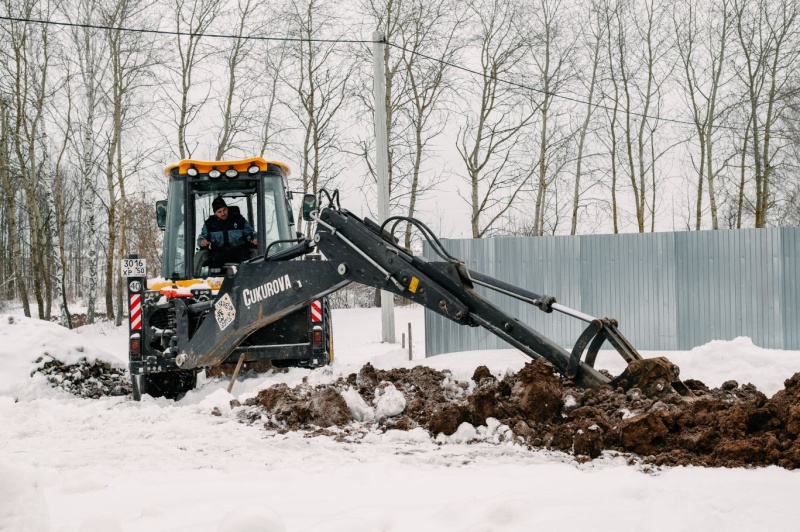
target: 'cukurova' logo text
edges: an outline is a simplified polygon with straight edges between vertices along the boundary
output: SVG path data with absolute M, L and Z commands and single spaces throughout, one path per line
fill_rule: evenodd
M 254 289 L 244 289 L 242 292 L 243 300 L 244 304 L 248 307 L 267 298 L 282 292 L 291 287 L 292 283 L 288 275 L 288 274 L 280 278 L 264 284 Z

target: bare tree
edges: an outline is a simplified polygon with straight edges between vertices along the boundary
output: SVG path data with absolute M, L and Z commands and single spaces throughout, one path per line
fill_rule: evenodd
M 289 55 L 295 67 L 291 69 L 292 79 L 286 81 L 295 88 L 297 105 L 289 105 L 302 131 L 302 150 L 300 154 L 300 179 L 303 193 L 316 193 L 322 188 L 333 182 L 341 171 L 340 153 L 343 143 L 337 121 L 347 105 L 351 70 L 342 61 L 334 43 L 324 41 L 320 39 L 341 36 L 345 31 L 337 17 L 334 4 L 328 0 L 304 0 L 292 3 L 287 19 L 291 25 L 293 35 L 300 39 L 290 50 Z M 297 227 L 302 231 L 302 219 Z
M 10 105 L 4 96 L 0 93 L 0 179 L 3 188 L 4 204 L 6 211 L 4 218 L 8 220 L 10 255 L 12 265 L 10 282 L 17 288 L 17 293 L 22 303 L 24 315 L 30 318 L 31 314 L 20 243 L 21 239 L 17 217 L 17 192 L 15 188 L 15 181 L 19 180 L 18 173 L 12 169 L 11 156 L 11 136 L 12 130 Z
M 278 117 L 280 100 L 278 96 L 280 90 L 279 86 L 281 75 L 288 52 L 288 47 L 283 45 L 274 46 L 269 44 L 258 54 L 264 67 L 265 77 L 264 81 L 258 86 L 267 92 L 261 95 L 260 101 L 267 103 L 260 107 L 259 115 L 261 119 L 258 154 L 263 158 L 267 149 L 278 143 L 280 136 L 288 129 Z
M 179 158 L 184 159 L 191 155 L 193 150 L 189 145 L 189 130 L 199 116 L 208 99 L 208 94 L 202 97 L 193 98 L 192 94 L 202 90 L 204 80 L 198 78 L 198 66 L 216 50 L 212 47 L 203 48 L 201 35 L 209 30 L 219 14 L 220 0 L 175 0 L 173 7 L 174 29 L 181 34 L 176 37 L 177 53 L 180 65 L 175 73 L 177 80 L 177 93 L 178 101 L 173 103 L 177 109 L 177 141 Z
M 124 133 L 133 128 L 137 117 L 134 108 L 136 91 L 152 85 L 150 73 L 158 62 L 153 45 L 146 34 L 125 32 L 121 30 L 106 31 L 110 63 L 111 85 L 106 93 L 107 103 L 111 111 L 111 130 L 108 134 L 105 171 L 107 192 L 107 211 L 108 249 L 106 256 L 106 309 L 108 316 L 115 316 L 117 325 L 121 324 L 123 309 L 123 291 L 115 260 L 127 256 L 126 223 L 124 209 L 119 209 L 118 205 L 124 205 L 126 200 L 126 180 L 128 173 L 125 163 L 130 156 L 124 146 Z M 104 12 L 105 25 L 116 28 L 125 27 L 132 20 L 144 21 L 148 5 L 128 0 L 120 0 L 109 5 L 109 10 Z M 114 308 L 112 295 L 115 279 L 117 284 L 116 313 Z
M 556 94 L 564 90 L 574 75 L 571 60 L 575 46 L 575 37 L 566 30 L 571 25 L 570 14 L 560 0 L 539 0 L 538 9 L 533 10 L 522 33 L 528 35 L 527 44 L 531 52 L 532 66 L 532 76 L 540 90 L 535 94 L 534 107 L 538 109 L 538 158 L 531 174 L 535 176 L 534 191 L 535 196 L 532 235 L 541 236 L 544 232 L 549 190 L 566 162 L 566 153 L 572 133 L 566 125 L 568 110 L 564 107 L 560 108 L 555 100 Z
M 684 78 L 682 86 L 687 98 L 696 132 L 699 152 L 695 165 L 698 174 L 695 216 L 695 231 L 701 228 L 704 181 L 707 181 L 712 230 L 718 228 L 716 180 L 726 161 L 718 162 L 714 157 L 714 148 L 719 132 L 717 124 L 726 108 L 720 105 L 720 91 L 724 89 L 726 81 L 723 77 L 724 68 L 727 63 L 728 43 L 731 18 L 730 2 L 726 0 L 718 3 L 706 4 L 709 10 L 698 13 L 705 5 L 688 0 L 675 10 L 676 43 L 683 69 Z
M 584 151 L 591 121 L 596 108 L 595 99 L 598 83 L 598 77 L 603 57 L 603 51 L 605 39 L 606 27 L 603 20 L 600 6 L 595 2 L 590 10 L 587 19 L 587 29 L 583 32 L 586 37 L 583 48 L 588 54 L 588 61 L 587 66 L 590 71 L 588 85 L 585 89 L 586 99 L 586 105 L 585 114 L 578 132 L 577 143 L 577 153 L 575 159 L 575 175 L 572 199 L 572 214 L 570 230 L 570 235 L 575 235 L 577 231 L 579 213 L 583 191 L 582 184 L 584 157 Z
M 139 257 L 145 259 L 148 265 L 161 265 L 163 232 L 157 227 L 155 218 L 153 214 L 153 205 L 143 192 L 141 195 L 133 194 L 127 196 L 125 205 L 122 207 L 126 212 L 128 241 L 131 250 L 136 250 Z
M 473 19 L 468 30 L 474 37 L 467 43 L 467 49 L 478 53 L 480 60 L 478 92 L 463 90 L 461 105 L 464 122 L 458 132 L 457 149 L 464 165 L 463 177 L 469 185 L 469 193 L 465 198 L 471 209 L 471 229 L 473 238 L 480 238 L 492 232 L 494 224 L 508 211 L 525 183 L 517 164 L 518 153 L 514 150 L 515 144 L 536 113 L 525 105 L 526 99 L 516 86 L 505 83 L 506 79 L 518 79 L 526 51 L 524 36 L 519 34 L 517 25 L 512 23 L 520 13 L 516 4 L 495 0 L 481 0 L 469 6 L 469 12 Z
M 415 217 L 420 200 L 437 185 L 440 175 L 434 171 L 427 172 L 422 168 L 430 156 L 430 144 L 444 132 L 448 120 L 444 110 L 444 99 L 450 89 L 448 71 L 459 46 L 457 35 L 464 22 L 458 14 L 465 12 L 459 0 L 431 3 L 420 0 L 369 1 L 363 8 L 375 26 L 384 32 L 387 42 L 383 56 L 387 98 L 386 103 L 390 202 L 395 212 L 402 210 L 406 216 Z M 370 171 L 365 188 L 373 194 L 376 177 L 373 158 L 374 148 L 371 140 L 361 140 L 359 150 Z M 360 98 L 369 114 L 373 113 L 372 84 L 365 80 Z M 411 247 L 411 227 L 407 224 L 404 243 L 406 247 Z M 365 62 L 372 62 L 371 56 L 364 56 Z
M 754 214 L 754 225 L 758 228 L 767 226 L 769 212 L 774 204 L 772 196 L 772 178 L 781 163 L 781 157 L 787 142 L 772 138 L 774 131 L 785 115 L 792 86 L 791 81 L 797 68 L 800 51 L 800 44 L 796 38 L 798 7 L 796 3 L 790 0 L 769 1 L 765 0 L 750 1 L 734 0 L 733 6 L 735 30 L 740 50 L 742 67 L 739 72 L 739 78 L 744 87 L 749 119 L 749 139 L 752 144 L 753 176 L 755 191 Z
M 106 149 L 101 145 L 103 137 L 98 133 L 102 120 L 100 105 L 107 68 L 106 40 L 99 31 L 90 27 L 96 23 L 100 6 L 97 0 L 78 0 L 75 10 L 75 20 L 85 26 L 72 28 L 71 41 L 76 51 L 76 58 L 80 75 L 80 92 L 82 96 L 76 106 L 81 108 L 79 122 L 80 140 L 75 141 L 78 174 L 82 176 L 77 227 L 77 256 L 82 259 L 77 268 L 86 299 L 87 313 L 86 323 L 95 323 L 98 274 L 98 236 L 100 220 L 96 216 L 96 208 L 99 195 L 97 191 L 97 178 L 101 168 L 100 155 Z
M 408 88 L 408 73 L 403 58 L 404 40 L 413 32 L 405 30 L 408 24 L 413 23 L 414 13 L 412 7 L 415 1 L 393 0 L 368 0 L 361 3 L 361 10 L 370 21 L 370 25 L 365 32 L 375 28 L 383 31 L 387 43 L 399 43 L 399 48 L 385 45 L 383 58 L 386 99 L 385 103 L 387 131 L 387 172 L 389 198 L 394 199 L 400 194 L 396 175 L 401 167 L 407 167 L 408 163 L 407 145 L 404 141 L 408 136 L 409 125 L 400 111 L 409 105 Z M 377 179 L 377 175 L 374 159 L 375 148 L 372 135 L 369 134 L 366 139 L 359 140 L 358 145 L 359 155 L 365 160 L 369 173 L 362 189 L 369 196 L 378 192 L 373 186 Z M 367 122 L 371 121 L 374 111 L 372 74 L 368 74 L 355 85 L 362 88 L 357 94 L 368 117 Z M 361 59 L 365 65 L 371 65 L 373 60 L 371 48 L 367 48 Z M 371 72 L 371 68 L 364 68 L 364 72 Z
M 600 7 L 605 28 L 608 66 L 608 80 L 611 85 L 611 91 L 604 91 L 603 96 L 604 101 L 609 102 L 605 106 L 608 128 L 607 147 L 610 158 L 609 170 L 610 178 L 611 210 L 613 230 L 614 234 L 619 233 L 619 208 L 617 195 L 618 187 L 618 168 L 620 160 L 618 131 L 621 93 L 619 80 L 617 74 L 617 57 L 616 44 L 621 31 L 616 27 L 617 13 L 619 6 L 614 5 L 612 0 L 604 0 Z
M 618 123 L 621 128 L 626 170 L 633 194 L 637 228 L 641 233 L 647 229 L 646 218 L 650 212 L 650 229 L 653 230 L 655 221 L 657 176 L 654 166 L 667 149 L 661 149 L 653 137 L 660 124 L 658 118 L 663 100 L 662 88 L 671 70 L 669 56 L 671 45 L 667 38 L 668 27 L 665 23 L 665 7 L 654 0 L 641 3 L 641 11 L 635 9 L 639 4 L 623 0 L 613 10 L 610 29 L 614 36 L 613 45 L 616 62 L 611 73 L 615 84 L 621 91 L 621 117 Z
M 256 0 L 237 0 L 236 7 L 236 31 L 225 56 L 225 62 L 227 77 L 227 84 L 221 107 L 222 115 L 222 123 L 218 137 L 215 160 L 222 160 L 226 153 L 235 147 L 235 142 L 238 135 L 245 131 L 249 123 L 248 104 L 252 99 L 255 87 L 259 81 L 258 77 L 246 75 L 248 60 L 253 48 L 251 39 L 246 38 L 253 34 L 255 25 L 253 20 L 257 4 Z M 245 75 L 241 76 L 244 71 Z
M 59 323 L 66 328 L 71 328 L 71 320 L 67 295 L 65 244 L 64 231 L 67 218 L 66 208 L 63 196 L 63 175 L 66 164 L 66 156 L 72 132 L 72 95 L 70 91 L 70 79 L 72 75 L 69 69 L 69 64 L 65 62 L 66 66 L 66 76 L 61 88 L 66 91 L 66 114 L 62 117 L 53 117 L 62 120 L 62 137 L 55 162 L 51 171 L 50 181 L 45 187 L 45 197 L 48 209 L 49 231 L 53 241 L 53 271 L 52 275 L 59 312 Z
M 15 169 L 19 174 L 23 188 L 28 220 L 34 296 L 37 302 L 39 319 L 49 318 L 51 277 L 47 273 L 49 269 L 44 217 L 37 196 L 44 185 L 43 172 L 46 155 L 44 144 L 44 120 L 50 93 L 49 78 L 50 68 L 49 27 L 45 25 L 36 25 L 24 22 L 9 21 L 4 30 L 3 40 L 7 43 L 6 61 L 7 75 L 11 76 L 10 93 L 12 114 L 11 131 L 12 146 L 16 161 Z M 32 19 L 49 17 L 50 4 L 30 1 L 14 2 L 6 0 L 4 6 L 7 13 Z

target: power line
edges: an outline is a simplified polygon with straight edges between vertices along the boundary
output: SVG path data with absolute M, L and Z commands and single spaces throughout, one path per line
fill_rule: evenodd
M 387 43 L 388 45 L 406 52 L 447 66 L 474 75 L 482 77 L 486 77 L 508 85 L 568 101 L 584 105 L 591 105 L 586 100 L 537 88 L 521 83 L 497 77 L 492 75 L 488 76 L 484 73 L 416 51 L 408 49 L 400 45 L 392 43 Z M 657 115 L 650 115 L 638 112 L 632 111 L 629 114 L 640 118 L 649 119 L 682 125 L 689 126 L 696 128 L 697 124 L 689 121 L 664 117 Z M 744 131 L 749 128 L 737 126 L 716 125 L 716 129 L 723 129 L 739 131 Z M 592 103 L 591 106 L 595 108 L 611 111 L 615 108 L 604 104 L 596 103 Z M 770 132 L 776 134 L 787 133 L 785 130 L 772 130 Z
M 243 36 L 147 29 L 64 22 L 16 17 L 0 16 L 0 20 L 5 20 L 16 22 L 79 28 L 147 34 L 211 38 L 287 42 L 309 42 L 355 44 L 373 44 L 374 40 L 354 39 L 325 39 L 257 36 L 258 35 Z M 575 97 L 541 89 L 517 82 L 493 76 L 488 76 L 484 73 L 435 57 L 383 40 L 385 44 L 411 54 L 476 76 L 487 77 L 501 83 L 582 105 L 589 105 L 588 101 Z M 649 119 L 696 128 L 697 124 L 689 121 L 630 111 L 629 114 L 643 119 Z M 736 131 L 744 131 L 749 128 L 736 126 L 719 125 L 715 128 Z M 592 108 L 613 111 L 613 107 L 599 103 L 591 103 Z M 772 130 L 772 134 L 788 134 L 783 130 Z
M 353 43 L 366 44 L 374 42 L 370 40 L 328 39 L 304 38 L 278 37 L 256 36 L 243 36 L 218 34 L 186 32 L 109 26 L 101 25 L 75 23 L 4 16 L 0 16 L 0 20 L 6 20 L 14 22 L 29 23 L 66 27 L 70 27 L 132 33 L 165 35 L 211 38 L 269 41 L 298 42 L 346 43 Z

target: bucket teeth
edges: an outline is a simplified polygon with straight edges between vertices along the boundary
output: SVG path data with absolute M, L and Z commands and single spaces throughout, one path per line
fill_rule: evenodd
M 677 366 L 664 357 L 635 360 L 628 364 L 624 372 L 608 384 L 613 388 L 621 387 L 626 390 L 633 388 L 638 388 L 649 397 L 659 397 L 664 398 L 676 394 L 680 395 L 684 400 L 690 401 L 697 398 L 688 387 L 678 378 L 680 371 Z

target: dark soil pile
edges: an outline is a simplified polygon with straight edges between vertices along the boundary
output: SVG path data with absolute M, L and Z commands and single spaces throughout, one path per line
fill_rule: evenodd
M 464 421 L 475 426 L 485 425 L 490 417 L 510 427 L 517 441 L 533 448 L 551 449 L 571 453 L 580 461 L 591 460 L 607 450 L 625 453 L 633 460 L 656 465 L 693 465 L 717 467 L 735 467 L 776 465 L 789 469 L 800 468 L 800 372 L 785 382 L 785 388 L 769 399 L 751 385 L 740 386 L 734 381 L 725 382 L 719 389 L 710 389 L 698 381 L 685 381 L 699 398 L 692 402 L 684 402 L 678 397 L 662 400 L 649 399 L 636 390 L 582 390 L 555 374 L 552 367 L 542 359 L 526 365 L 520 372 L 499 380 L 484 367 L 476 369 L 471 383 L 453 381 L 449 374 L 420 366 L 410 369 L 377 370 L 367 363 L 358 373 L 324 386 L 313 387 L 306 384 L 292 389 L 282 384 L 262 391 L 247 403 L 251 408 L 242 410 L 242 417 L 251 422 L 266 420 L 267 428 L 280 430 L 317 429 L 321 427 L 339 427 L 345 431 L 353 427 L 353 416 L 340 392 L 351 388 L 356 390 L 367 404 L 372 404 L 378 387 L 391 383 L 406 398 L 406 408 L 399 416 L 375 422 L 380 429 L 410 430 L 421 426 L 432 434 L 452 435 Z
M 122 396 L 131 394 L 131 385 L 125 369 L 116 367 L 102 361 L 88 362 L 85 358 L 81 358 L 76 364 L 65 364 L 57 360 L 48 361 L 35 371 L 44 375 L 52 386 L 59 388 L 79 397 L 95 399 L 105 396 Z M 39 359 L 36 363 L 41 363 L 43 359 Z

